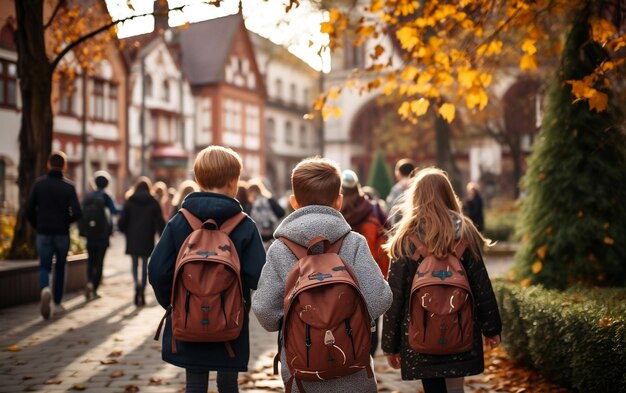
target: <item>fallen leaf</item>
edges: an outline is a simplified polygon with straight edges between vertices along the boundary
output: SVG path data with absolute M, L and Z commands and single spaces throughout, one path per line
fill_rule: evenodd
M 45 381 L 44 382 L 45 385 L 58 385 L 62 383 L 63 381 L 57 378 L 52 378 Z
M 5 348 L 6 351 L 13 352 L 17 352 L 21 350 L 21 349 L 19 345 L 12 345 L 10 346 Z
M 110 357 L 118 357 L 122 356 L 123 352 L 121 350 L 117 350 L 112 352 L 107 356 Z
M 117 370 L 112 373 L 111 373 L 110 377 L 113 378 L 117 378 L 121 377 L 125 375 L 124 371 L 120 370 Z
M 126 385 L 125 388 L 124 392 L 127 393 L 132 393 L 139 392 L 140 390 L 140 388 L 136 385 Z
M 103 365 L 109 365 L 116 364 L 119 362 L 115 359 L 105 359 L 107 360 L 102 360 L 99 362 Z
M 150 385 L 162 385 L 163 382 L 161 378 L 155 377 L 150 377 L 149 382 Z
M 83 384 L 78 383 L 73 385 L 70 388 L 70 390 L 74 390 L 81 391 L 85 390 L 88 388 Z

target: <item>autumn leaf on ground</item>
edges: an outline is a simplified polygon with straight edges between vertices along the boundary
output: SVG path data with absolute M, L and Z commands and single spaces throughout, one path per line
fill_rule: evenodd
M 13 352 L 17 352 L 21 350 L 21 349 L 19 345 L 13 345 L 8 347 L 7 348 L 6 346 L 5 351 Z
M 111 373 L 110 377 L 113 378 L 117 378 L 121 377 L 125 375 L 124 371 L 120 370 L 117 370 L 112 373 Z
M 103 365 L 110 365 L 119 363 L 118 360 L 114 359 L 105 359 L 107 360 L 102 360 L 99 362 Z
M 83 391 L 87 389 L 87 387 L 83 384 L 75 384 L 70 387 L 70 390 Z
M 107 356 L 110 357 L 118 357 L 122 356 L 123 352 L 120 350 L 115 350 L 117 351 L 113 351 Z
M 124 392 L 127 393 L 132 393 L 139 392 L 140 390 L 140 388 L 136 385 L 126 385 L 125 388 Z
M 63 382 L 61 379 L 55 378 L 51 378 L 43 382 L 46 385 L 58 385 L 62 383 Z
M 157 377 L 150 377 L 149 382 L 150 385 L 161 385 L 163 384 L 163 380 L 161 378 Z

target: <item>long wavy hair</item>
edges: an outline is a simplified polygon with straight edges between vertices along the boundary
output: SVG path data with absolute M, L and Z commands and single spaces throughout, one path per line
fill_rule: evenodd
M 410 186 L 405 192 L 400 206 L 402 217 L 400 221 L 394 228 L 385 248 L 392 260 L 411 256 L 413 252 L 409 236 L 415 234 L 430 253 L 439 258 L 448 255 L 459 241 L 456 237 L 458 221 L 453 219 L 454 215 L 460 217 L 460 239 L 467 242 L 474 257 L 480 257 L 482 245 L 491 243 L 482 236 L 469 219 L 463 216 L 460 200 L 454 191 L 447 175 L 443 170 L 433 167 L 429 167 L 421 170 L 412 178 Z

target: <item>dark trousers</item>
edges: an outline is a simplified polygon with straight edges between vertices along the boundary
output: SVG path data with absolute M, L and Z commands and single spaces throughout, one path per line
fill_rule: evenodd
M 37 234 L 36 239 L 36 246 L 40 261 L 39 277 L 40 289 L 50 286 L 50 281 L 49 276 L 52 270 L 53 258 L 55 258 L 54 268 L 53 295 L 54 304 L 61 304 L 64 291 L 65 279 L 65 267 L 70 244 L 69 235 L 53 235 Z
M 101 282 L 103 269 L 103 264 L 106 252 L 108 246 L 99 244 L 93 245 L 88 242 L 87 247 L 88 256 L 87 277 L 87 281 L 92 283 L 94 293 L 96 292 Z
M 142 291 L 145 289 L 147 281 L 147 270 L 148 256 L 131 255 L 132 261 L 132 273 L 135 286 L 137 291 Z M 141 278 L 139 278 L 139 259 L 141 259 L 142 264 L 141 269 Z
M 445 378 L 425 378 L 421 380 L 424 388 L 424 393 L 447 393 L 446 383 Z
M 186 393 L 207 393 L 208 389 L 208 384 L 209 372 L 199 372 L 193 371 L 186 369 Z M 238 372 L 223 372 L 217 371 L 217 388 L 219 393 L 239 393 L 238 384 Z

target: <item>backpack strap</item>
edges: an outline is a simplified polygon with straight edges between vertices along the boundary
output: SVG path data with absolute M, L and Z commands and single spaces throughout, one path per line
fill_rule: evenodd
M 337 254 L 341 248 L 343 240 L 346 235 L 344 235 L 337 240 L 331 244 L 329 240 L 322 236 L 318 236 L 313 238 L 308 242 L 307 247 L 305 247 L 285 237 L 281 237 L 279 238 L 290 250 L 296 257 L 297 259 L 301 259 L 305 256 L 315 254 L 312 249 L 316 244 L 323 243 L 323 253 L 333 253 Z
M 219 227 L 214 219 L 209 219 L 203 222 L 185 208 L 181 208 L 178 212 L 182 213 L 185 218 L 193 230 L 199 229 L 205 226 L 205 224 L 209 224 L 214 226 L 217 228 Z M 237 226 L 246 216 L 246 214 L 242 212 L 239 212 L 222 223 L 219 229 L 229 235 Z
M 240 212 L 223 222 L 219 229 L 229 235 L 239 224 L 247 215 L 242 212 Z
M 411 234 L 409 237 L 410 241 L 412 242 L 416 249 L 414 253 L 412 254 L 411 259 L 415 260 L 419 259 L 420 256 L 424 257 L 428 255 L 426 248 L 421 242 L 415 234 Z M 456 257 L 460 260 L 462 257 L 468 245 L 465 240 L 460 240 L 455 246 L 453 252 Z

